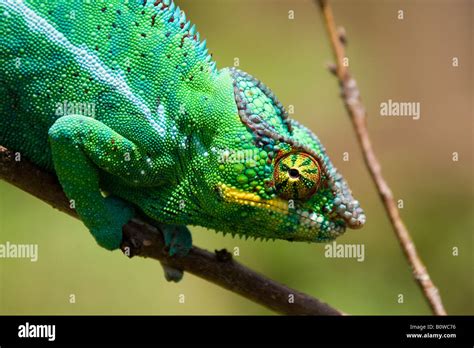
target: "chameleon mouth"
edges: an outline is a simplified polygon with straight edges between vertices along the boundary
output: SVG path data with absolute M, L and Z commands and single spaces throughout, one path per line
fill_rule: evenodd
M 222 197 L 226 202 L 268 209 L 286 215 L 293 214 L 299 216 L 299 225 L 310 230 L 316 229 L 320 229 L 326 220 L 324 216 L 315 212 L 311 212 L 307 210 L 295 209 L 289 209 L 288 201 L 278 198 L 267 200 L 263 199 L 256 194 L 242 191 L 228 186 L 224 184 L 219 184 L 218 189 Z M 346 227 L 345 225 L 337 224 L 335 221 L 327 222 L 330 232 L 338 235 L 344 232 Z
M 228 186 L 224 184 L 219 184 L 217 189 L 222 198 L 229 203 L 234 203 L 264 209 L 288 216 L 293 216 L 297 218 L 294 222 L 294 230 L 288 238 L 280 238 L 292 241 L 302 241 L 325 242 L 332 240 L 341 235 L 345 232 L 347 225 L 345 221 L 336 212 L 330 220 L 322 214 L 309 210 L 299 209 L 289 209 L 289 202 L 280 198 L 276 198 L 269 200 L 263 199 L 256 194 L 242 191 Z M 261 237 L 265 239 L 276 239 L 273 237 Z
M 342 224 L 335 221 L 327 221 L 323 215 L 313 212 L 297 210 L 296 214 L 300 216 L 300 225 L 307 228 L 312 229 L 317 228 L 315 229 L 322 230 L 323 224 L 327 224 L 326 228 L 333 237 L 336 237 L 341 234 L 345 232 L 346 228 L 346 224 L 343 219 L 338 217 L 337 221 L 342 222 Z

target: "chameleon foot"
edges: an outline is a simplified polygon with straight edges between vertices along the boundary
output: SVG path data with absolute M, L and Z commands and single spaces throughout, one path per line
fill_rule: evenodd
M 183 225 L 163 225 L 162 228 L 163 233 L 166 247 L 170 256 L 175 256 L 182 257 L 187 255 L 192 246 L 192 239 L 191 234 L 187 227 Z M 167 281 L 179 282 L 183 276 L 183 271 L 174 268 L 169 266 L 162 263 L 163 268 L 165 273 L 165 277 Z
M 187 227 L 183 225 L 163 225 L 162 228 L 165 242 L 165 246 L 168 248 L 170 256 L 186 256 L 188 253 L 192 246 L 192 239 L 191 234 Z
M 113 196 L 105 197 L 104 201 L 108 214 L 101 219 L 101 224 L 97 226 L 93 224 L 91 231 L 99 245 L 109 250 L 114 250 L 120 247 L 120 244 L 122 240 L 122 227 L 134 216 L 134 210 L 131 205 L 117 197 Z
M 162 263 L 161 262 L 165 275 L 165 279 L 169 282 L 179 282 L 183 277 L 183 271 L 181 270 L 176 269 Z

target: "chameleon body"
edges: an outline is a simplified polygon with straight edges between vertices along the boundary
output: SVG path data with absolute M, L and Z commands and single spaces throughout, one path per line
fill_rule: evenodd
M 233 68 L 217 69 L 194 26 L 186 20 L 184 13 L 171 1 L 128 1 L 0 0 L 0 144 L 16 151 L 43 168 L 55 173 L 81 219 L 101 246 L 111 250 L 120 247 L 123 226 L 138 211 L 165 226 L 165 238 L 171 254 L 185 254 L 192 244 L 186 225 L 198 225 L 224 232 L 249 237 L 314 242 L 327 242 L 342 234 L 347 227 L 358 228 L 364 224 L 365 216 L 341 175 L 335 169 L 316 135 L 289 117 L 283 106 L 265 85 L 248 74 Z

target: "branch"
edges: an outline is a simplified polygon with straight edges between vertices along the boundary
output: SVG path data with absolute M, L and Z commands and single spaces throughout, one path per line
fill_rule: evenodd
M 170 257 L 166 251 L 162 235 L 156 228 L 139 219 L 135 218 L 123 227 L 123 233 L 122 250 L 128 257 L 137 256 L 152 258 L 174 268 L 186 271 L 211 282 L 279 313 L 291 315 L 341 315 L 342 313 L 317 299 L 303 293 L 280 284 L 244 266 L 232 259 L 232 255 L 224 250 L 218 251 L 214 254 L 194 246 L 186 257 Z M 77 218 L 75 211 L 69 208 L 69 203 L 62 190 L 55 175 L 49 173 L 39 168 L 27 160 L 15 161 L 15 154 L 0 145 L 0 178 L 31 194 L 63 212 Z M 294 297 L 294 303 L 289 303 L 289 297 L 291 293 Z
M 406 227 L 401 218 L 390 189 L 381 172 L 381 166 L 375 155 L 368 132 L 367 123 L 366 111 L 360 99 L 360 94 L 355 80 L 351 75 L 347 67 L 343 65 L 343 60 L 346 56 L 345 49 L 345 44 L 346 40 L 344 30 L 336 30 L 335 22 L 331 8 L 327 0 L 318 0 L 324 19 L 336 60 L 336 65 L 329 68 L 338 78 L 342 91 L 342 98 L 353 124 L 356 134 L 364 156 L 365 163 L 372 177 L 395 232 L 397 238 L 408 261 L 412 268 L 413 274 L 416 281 L 420 287 L 431 308 L 432 312 L 437 315 L 446 315 L 438 289 L 431 280 L 427 270 L 417 253 L 414 243 Z

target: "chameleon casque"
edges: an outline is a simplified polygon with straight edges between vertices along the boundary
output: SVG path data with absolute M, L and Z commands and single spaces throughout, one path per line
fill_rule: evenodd
M 342 177 L 334 167 L 316 135 L 289 117 L 283 106 L 265 85 L 250 75 L 234 68 L 217 69 L 197 31 L 177 6 L 169 0 L 148 1 L 144 0 L 114 1 L 0 0 L 0 144 L 18 152 L 41 167 L 55 173 L 81 219 L 101 246 L 110 250 L 119 248 L 122 238 L 122 228 L 138 211 L 161 225 L 170 254 L 185 255 L 192 245 L 187 225 L 197 225 L 246 237 L 314 242 L 330 241 L 343 233 L 346 228 L 360 228 L 365 222 L 365 215 Z

